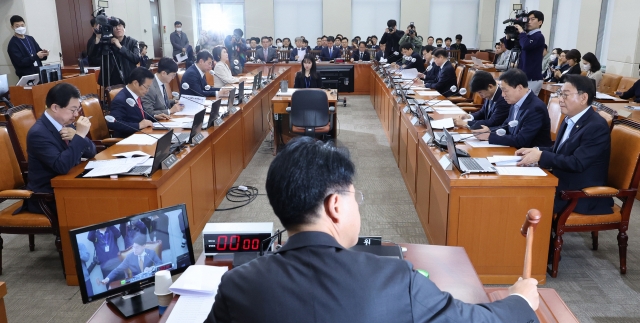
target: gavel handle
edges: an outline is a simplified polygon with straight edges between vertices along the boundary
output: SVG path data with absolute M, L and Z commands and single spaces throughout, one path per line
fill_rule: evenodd
M 534 237 L 533 233 L 534 229 L 531 225 L 527 231 L 526 242 L 525 257 L 523 273 L 523 279 L 526 279 L 531 278 L 532 256 L 533 242 Z

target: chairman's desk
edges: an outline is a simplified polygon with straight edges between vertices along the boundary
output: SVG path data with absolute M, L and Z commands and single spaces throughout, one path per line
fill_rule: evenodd
M 279 88 L 278 81 L 288 77 L 288 69 L 284 68 L 274 81 L 261 90 L 247 102 L 239 105 L 240 111 L 226 118 L 223 124 L 203 131 L 204 139 L 199 145 L 188 147 L 178 155 L 179 160 L 170 170 L 159 170 L 149 178 L 138 176 L 121 176 L 115 180 L 107 178 L 75 178 L 83 171 L 85 163 L 76 166 L 66 175 L 56 177 L 52 181 L 56 199 L 63 251 L 66 280 L 69 285 L 77 285 L 78 281 L 69 236 L 69 230 L 155 209 L 185 203 L 188 212 L 192 240 L 196 239 L 215 210 L 225 197 L 227 191 L 250 161 L 269 131 L 268 116 L 271 105 L 271 100 Z M 97 155 L 96 160 L 113 159 L 112 154 L 128 151 L 141 150 L 153 155 L 155 146 L 114 145 Z M 163 133 L 166 131 L 145 129 L 145 133 Z

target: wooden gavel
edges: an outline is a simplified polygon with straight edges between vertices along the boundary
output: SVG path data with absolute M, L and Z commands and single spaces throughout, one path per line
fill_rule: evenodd
M 532 256 L 532 250 L 534 237 L 534 233 L 535 229 L 541 218 L 541 214 L 539 210 L 535 209 L 530 209 L 527 214 L 526 218 L 521 228 L 521 233 L 526 239 L 526 244 L 524 266 L 522 279 L 526 279 L 531 278 Z

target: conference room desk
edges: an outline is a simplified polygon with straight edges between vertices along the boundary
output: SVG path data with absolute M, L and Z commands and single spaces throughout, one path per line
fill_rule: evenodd
M 476 66 L 476 65 L 472 63 L 473 64 L 464 64 L 468 67 L 466 68 L 471 68 L 491 73 L 495 72 L 499 72 L 493 67 L 484 67 Z M 494 75 L 496 74 L 491 74 L 495 76 L 496 78 L 498 77 Z
M 57 176 L 52 180 L 57 206 L 67 284 L 76 286 L 78 282 L 68 231 L 73 229 L 177 204 L 185 203 L 188 212 L 192 240 L 196 239 L 213 213 L 241 172 L 248 164 L 270 130 L 268 116 L 272 97 L 278 89 L 278 81 L 288 76 L 285 68 L 274 82 L 266 86 L 247 102 L 239 105 L 240 110 L 226 118 L 223 124 L 203 131 L 204 139 L 200 144 L 186 148 L 176 156 L 180 160 L 169 170 L 159 170 L 150 177 L 136 176 L 121 176 L 117 179 L 101 178 L 76 178 L 84 169 L 86 163 L 82 163 L 71 170 L 67 175 Z M 95 156 L 97 160 L 112 159 L 112 154 L 128 151 L 141 150 L 152 155 L 156 146 L 114 145 Z M 165 131 L 146 128 L 144 133 L 165 133 Z M 190 130 L 175 129 L 180 132 Z
M 561 87 L 555 83 L 545 82 L 542 87 L 540 92 L 538 96 L 547 105 L 551 96 L 551 95 L 556 93 Z M 595 98 L 594 100 L 601 103 L 605 104 L 610 103 L 628 103 L 628 100 L 613 97 L 615 99 L 601 99 Z
M 604 105 L 618 112 L 619 116 L 622 117 L 634 120 L 635 121 L 640 122 L 640 110 L 631 110 L 624 107 L 629 106 L 634 106 L 640 108 L 640 103 L 631 103 L 627 101 L 623 103 L 605 103 Z
M 373 104 L 388 138 L 393 153 L 426 235 L 430 244 L 464 247 L 483 284 L 513 284 L 521 275 L 526 241 L 519 232 L 524 217 L 528 210 L 534 208 L 539 209 L 543 215 L 534 240 L 532 276 L 544 284 L 546 280 L 547 259 L 554 197 L 558 179 L 550 173 L 543 177 L 523 176 L 502 176 L 495 174 L 477 174 L 462 176 L 458 170 L 445 170 L 438 162 L 446 153 L 428 145 L 422 138 L 426 131 L 424 126 L 411 124 L 411 115 L 402 113 L 403 104 L 399 104 L 380 76 L 372 70 L 373 83 L 372 94 Z M 476 148 L 461 143 L 460 148 L 469 152 L 472 157 L 485 157 L 495 155 L 514 155 L 515 149 L 510 147 Z M 433 119 L 453 116 L 433 113 Z

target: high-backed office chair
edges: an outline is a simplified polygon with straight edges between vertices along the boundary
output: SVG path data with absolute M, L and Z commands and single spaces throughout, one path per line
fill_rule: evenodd
M 145 245 L 145 249 L 149 249 L 155 252 L 159 259 L 162 260 L 162 242 L 161 240 L 158 240 L 154 241 L 148 241 Z M 127 256 L 128 255 L 133 252 L 133 246 L 130 246 L 130 247 L 120 252 L 118 255 L 120 262 L 124 261 L 124 260 Z M 127 278 L 131 278 L 133 276 L 130 270 L 128 268 L 125 274 Z
M 625 92 L 629 90 L 638 80 L 637 78 L 627 77 L 623 77 L 620 81 L 618 86 L 616 90 L 617 91 L 621 92 Z
M 107 99 L 107 106 L 109 106 L 110 108 L 111 103 L 115 97 L 124 87 L 124 85 L 123 84 L 119 84 L 117 85 L 113 85 L 106 88 L 105 90 L 108 94 Z
M 493 60 L 490 56 L 489 52 L 488 52 L 479 51 L 475 53 L 475 56 L 479 59 L 489 61 L 493 61 Z
M 102 151 L 108 147 L 113 145 L 123 139 L 121 138 L 111 138 L 109 130 L 105 119 L 104 114 L 97 96 L 90 94 L 82 98 L 81 104 L 83 114 L 87 117 L 91 116 L 91 126 L 89 132 L 89 136 L 95 145 L 98 152 Z
M 604 73 L 602 79 L 597 90 L 599 92 L 611 95 L 614 95 L 614 93 L 617 89 L 622 78 L 622 76 L 608 73 Z
M 469 92 L 471 80 L 475 74 L 476 70 L 468 68 L 464 76 L 464 80 L 457 83 L 460 84 L 460 88 L 464 88 L 468 91 L 462 96 L 458 95 L 452 96 L 447 99 L 456 104 L 466 102 L 472 102 L 473 98 L 470 90 Z M 456 67 L 456 75 L 458 71 Z
M 4 166 L 0 174 L 0 202 L 10 199 L 17 199 L 22 201 L 10 206 L 0 212 L 0 233 L 17 234 L 27 234 L 29 237 L 29 247 L 32 252 L 35 246 L 34 239 L 34 234 L 54 234 L 56 237 L 55 244 L 60 256 L 61 262 L 63 261 L 62 254 L 61 242 L 58 230 L 58 223 L 56 211 L 49 208 L 47 203 L 55 200 L 53 194 L 41 193 L 36 193 L 23 189 L 25 183 L 21 175 L 20 168 L 14 152 L 6 125 L 6 123 L 0 123 L 0 164 Z M 26 200 L 33 200 L 38 201 L 45 214 L 40 214 L 23 211 L 14 215 Z M 2 274 L 2 248 L 3 240 L 0 236 L 0 274 Z
M 592 105 L 592 106 L 596 112 L 606 120 L 610 128 L 610 132 L 613 128 L 613 120 L 616 120 L 618 117 L 618 112 L 602 104 L 594 105 L 596 104 Z
M 563 191 L 561 196 L 563 200 L 569 201 L 568 205 L 559 213 L 554 215 L 550 248 L 550 255 L 552 255 L 552 264 L 548 271 L 553 278 L 557 277 L 560 258 L 563 242 L 562 235 L 567 232 L 591 232 L 593 251 L 598 249 L 598 232 L 605 230 L 618 230 L 617 236 L 620 260 L 620 274 L 626 274 L 627 233 L 630 215 L 640 179 L 640 123 L 627 119 L 614 120 L 614 125 L 611 135 L 611 151 L 607 186 L 591 187 L 576 191 Z M 594 215 L 584 215 L 573 212 L 578 200 L 599 197 L 616 197 L 622 201 L 622 206 L 614 205 L 612 214 Z
M 550 130 L 551 140 L 554 141 L 556 140 L 556 137 L 559 130 L 565 117 L 561 110 L 558 97 L 553 97 L 549 99 L 548 108 L 548 112 L 550 120 L 550 126 L 551 124 Z
M 298 90 L 292 94 L 291 106 L 286 109 L 289 114 L 289 128 L 291 132 L 307 136 L 314 136 L 317 134 L 326 134 L 330 132 L 333 127 L 333 119 L 330 112 L 335 111 L 335 107 L 329 107 L 328 98 L 325 91 L 317 89 L 306 89 L 302 90 Z
M 456 84 L 459 90 L 461 88 L 461 84 L 463 84 L 463 76 L 464 78 L 466 68 L 465 65 L 459 64 L 455 67 L 455 72 L 457 84 Z
M 6 118 L 8 123 L 8 127 L 9 133 L 22 174 L 25 182 L 27 182 L 28 166 L 27 139 L 27 134 L 31 127 L 35 124 L 36 120 L 33 111 L 33 107 L 29 105 L 20 105 L 15 107 L 14 107 L 7 110 Z

